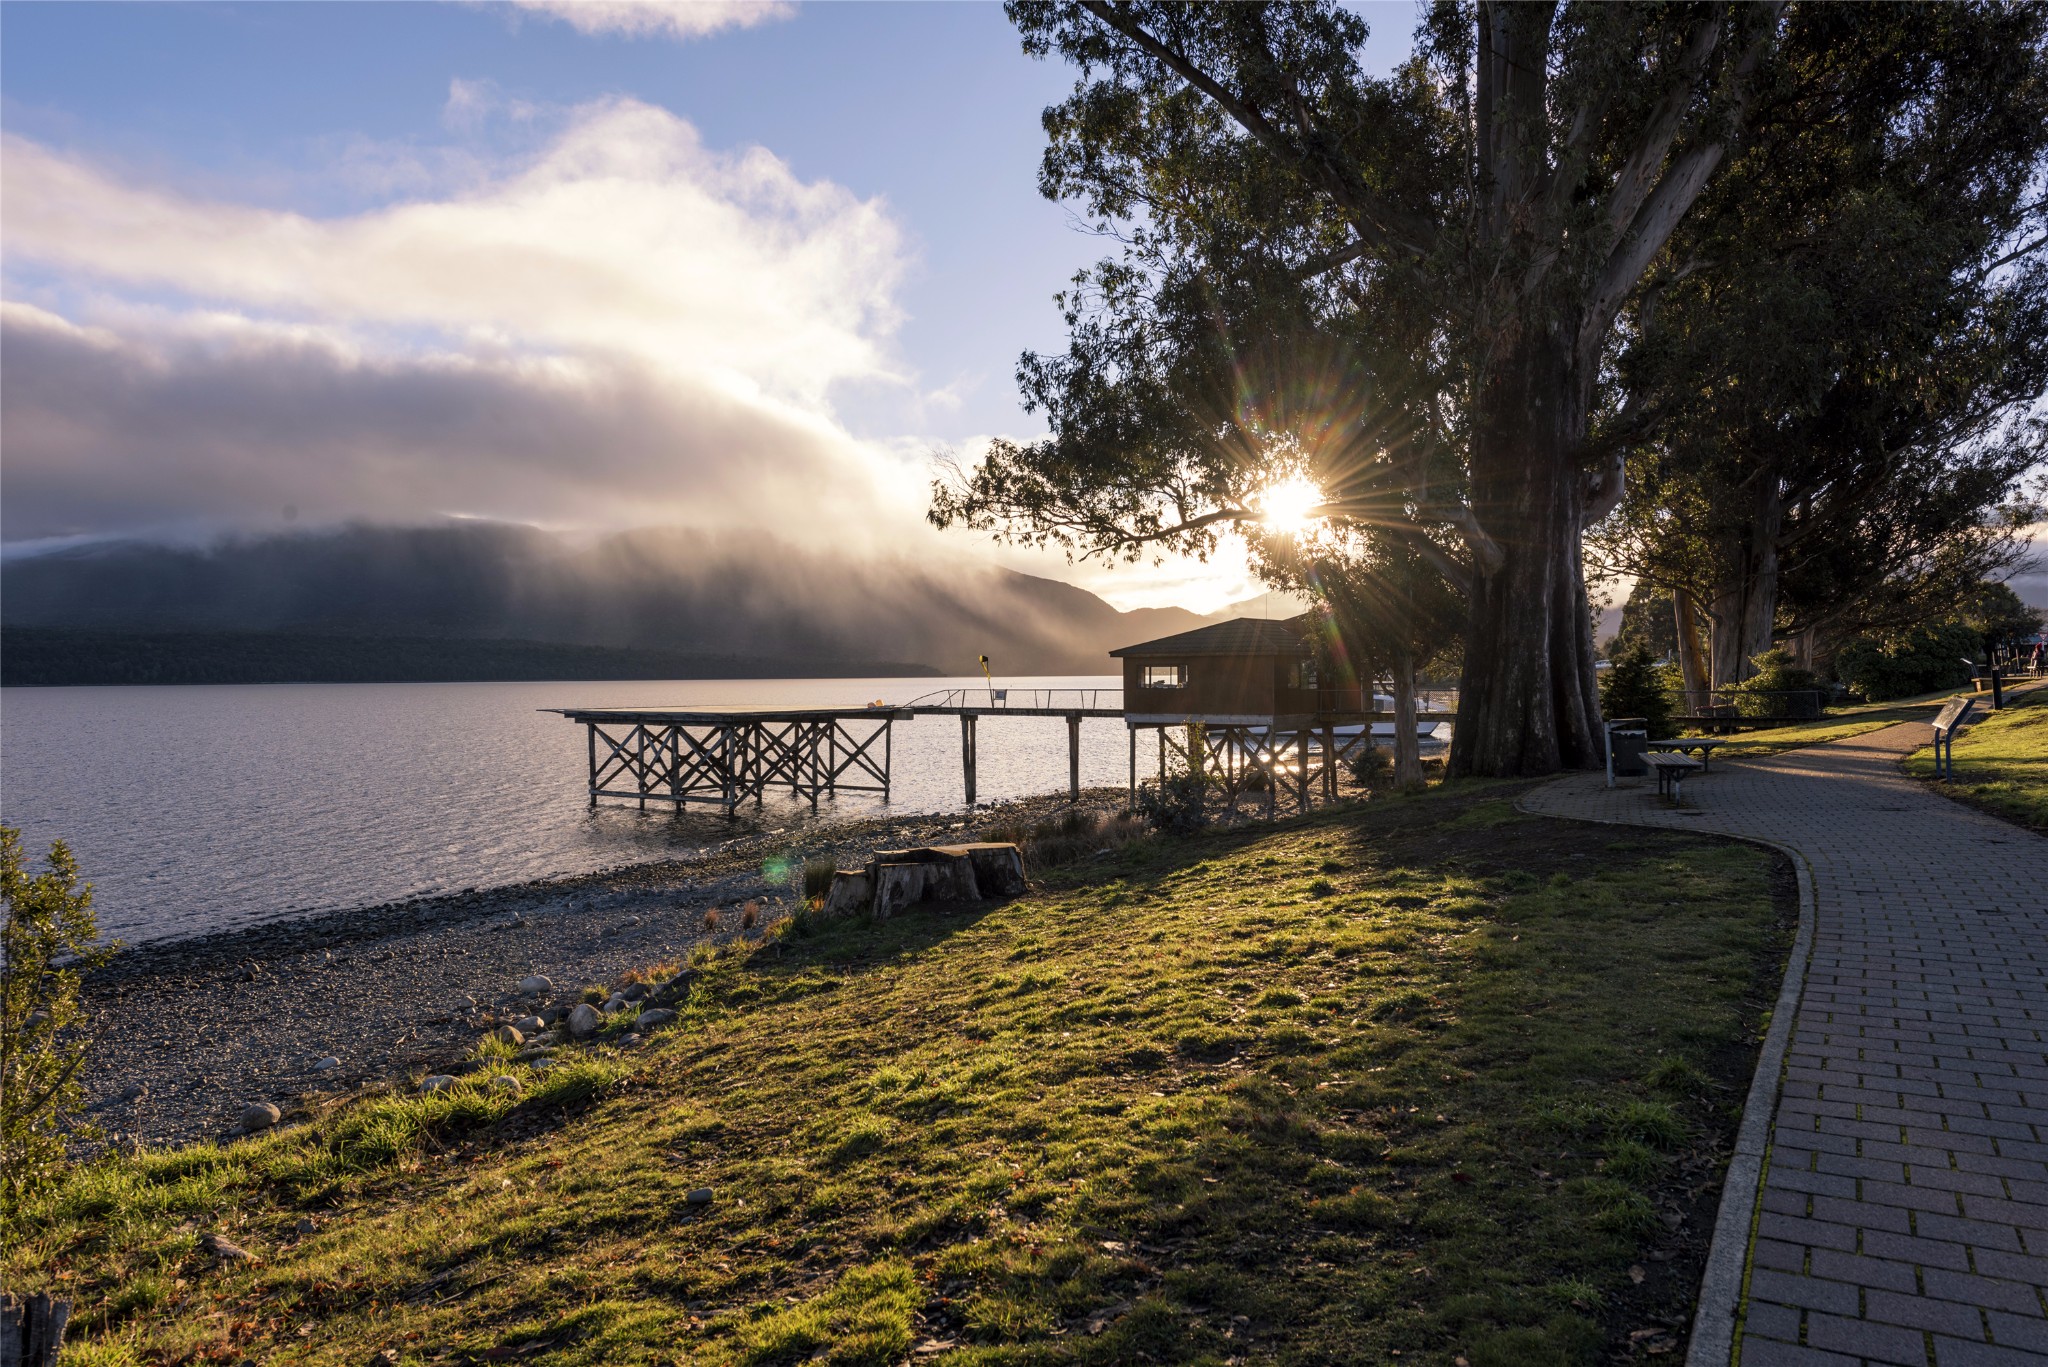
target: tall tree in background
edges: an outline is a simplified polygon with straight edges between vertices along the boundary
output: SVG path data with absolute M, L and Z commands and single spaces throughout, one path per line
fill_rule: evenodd
M 1327 517 L 1366 524 L 1428 562 L 1467 598 L 1463 676 L 1452 772 L 1507 775 L 1598 763 L 1602 742 L 1580 536 L 1622 497 L 1620 449 L 1588 445 L 1588 424 L 1620 312 L 1737 138 L 1781 20 L 1779 4 L 1438 4 L 1424 25 L 1420 55 L 1387 80 L 1360 70 L 1366 24 L 1334 3 L 1201 5 L 1015 0 L 1007 8 L 1032 55 L 1061 54 L 1082 71 L 1074 96 L 1046 113 L 1045 195 L 1078 202 L 1125 247 L 1064 296 L 1072 343 L 1063 357 L 1026 357 L 1019 372 L 1028 405 L 1046 413 L 1053 435 L 1030 445 L 995 443 L 981 465 L 937 488 L 932 517 L 1104 555 L 1213 550 L 1219 529 L 1259 517 L 1259 490 L 1293 474 L 1314 481 Z M 1274 354 L 1304 336 L 1320 341 L 1304 355 Z
M 1627 402 L 1607 418 L 1611 434 L 1634 448 L 1623 516 L 1594 535 L 1595 553 L 1609 565 L 1674 591 L 1682 646 L 1689 609 L 1700 608 L 1711 624 L 1711 684 L 1737 684 L 1779 633 L 1851 632 L 1942 612 L 2018 556 L 2016 482 L 2043 455 L 2042 426 L 2027 415 L 2048 381 L 2048 265 L 2042 261 L 2044 152 L 2048 152 L 2048 69 L 2041 7 L 1959 4 L 1796 8 L 1755 102 L 1749 139 L 1671 242 L 1624 320 L 1633 340 L 1622 361 Z

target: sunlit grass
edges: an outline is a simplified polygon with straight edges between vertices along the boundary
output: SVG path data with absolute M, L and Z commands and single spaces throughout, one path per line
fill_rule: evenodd
M 1741 732 L 1726 737 L 1726 743 L 1715 752 L 1717 756 L 1761 756 L 1852 737 L 1908 721 L 1930 720 L 1941 704 L 1960 690 L 1946 689 L 1936 692 L 1880 703 L 1831 708 L 1822 719 L 1800 724 Z
M 2031 829 L 2048 832 L 2048 686 L 2037 685 L 2018 692 L 2007 692 L 2005 707 L 1978 720 L 1960 734 L 1953 748 L 1957 781 L 1940 785 L 1943 792 Z M 1934 769 L 1931 747 L 1917 752 L 1908 761 L 1909 772 L 1931 779 Z
M 1017 1362 L 1391 1361 L 1509 1367 L 1600 1361 L 1647 1309 L 1628 1271 L 1687 1217 L 1699 1239 L 1782 947 L 1765 853 L 1669 833 L 1613 833 L 1521 816 L 1498 785 L 1447 789 L 1266 829 L 1140 842 L 1046 875 L 1043 891 L 977 915 L 920 910 L 879 924 L 800 917 L 756 949 L 708 954 L 680 1022 L 648 1049 L 526 1071 L 523 1097 L 489 1089 L 488 1069 L 447 1094 L 370 1097 L 286 1134 L 92 1165 L 58 1193 L 0 1268 L 9 1287 L 60 1286 L 79 1301 L 78 1360 L 334 1363 L 476 1361 L 488 1354 L 534 1364 Z M 198 1240 L 221 1232 L 262 1260 L 219 1263 Z M 1658 1293 L 1682 1311 L 1697 1277 L 1690 1269 Z

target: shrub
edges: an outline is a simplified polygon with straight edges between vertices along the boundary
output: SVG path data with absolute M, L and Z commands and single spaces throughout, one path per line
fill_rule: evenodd
M 1142 837 L 1146 832 L 1134 813 L 1105 813 L 1071 810 L 1030 825 L 998 825 L 984 833 L 988 840 L 1018 844 L 1028 869 L 1054 867 L 1075 861 L 1105 849 L 1114 849 Z
M 1775 647 L 1752 659 L 1758 672 L 1749 679 L 1723 691 L 1733 695 L 1737 714 L 1746 717 L 1788 717 L 1798 719 L 1811 719 L 1819 716 L 1819 680 L 1813 672 L 1797 666 L 1789 651 Z M 1811 693 L 1809 697 L 1796 696 L 1802 693 Z
M 1141 787 L 1138 797 L 1138 812 L 1153 830 L 1184 835 L 1199 830 L 1206 822 L 1205 802 L 1207 786 L 1202 774 L 1182 773 L 1167 776 L 1156 784 Z
M 1377 789 L 1385 786 L 1392 778 L 1392 759 L 1387 751 L 1368 741 L 1367 745 L 1353 756 L 1350 762 L 1350 773 L 1355 782 L 1370 789 Z
M 1668 738 L 1676 734 L 1671 696 L 1664 673 L 1651 656 L 1646 646 L 1636 644 L 1616 659 L 1600 680 L 1600 692 L 1603 716 L 1608 719 L 1639 717 L 1646 719 L 1648 736 L 1653 739 Z
M 32 877 L 25 870 L 19 830 L 0 825 L 0 897 L 6 908 L 0 927 L 0 1218 L 0 1226 L 12 1227 L 19 1208 L 63 1166 L 64 1132 L 72 1126 L 85 1098 L 77 1077 L 90 1043 L 73 1033 L 80 1020 L 79 987 L 83 973 L 104 964 L 116 946 L 99 944 L 90 885 L 80 886 L 75 860 L 61 840 L 51 845 L 46 871 Z
M 1951 622 L 1917 627 L 1883 637 L 1869 636 L 1853 639 L 1842 647 L 1835 658 L 1836 675 L 1867 700 L 1879 701 L 1945 689 L 1967 682 L 1974 668 L 1965 660 L 1974 659 L 1983 646 L 1979 634 L 1963 624 Z

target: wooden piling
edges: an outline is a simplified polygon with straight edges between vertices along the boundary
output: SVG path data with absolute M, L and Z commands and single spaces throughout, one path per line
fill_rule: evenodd
M 1298 760 L 1297 787 L 1299 803 L 1302 812 L 1306 813 L 1310 807 L 1309 732 L 1306 728 L 1296 733 L 1296 747 Z
M 1068 728 L 1070 783 L 1070 800 L 1077 801 L 1080 795 L 1080 737 L 1081 713 L 1068 713 L 1067 722 Z
M 1335 727 L 1333 723 L 1325 722 L 1322 737 L 1322 784 L 1325 802 L 1335 802 L 1337 792 Z
M 977 748 L 976 717 L 972 714 L 963 713 L 960 718 L 962 735 L 962 749 L 965 803 L 970 808 L 975 805 L 977 793 Z

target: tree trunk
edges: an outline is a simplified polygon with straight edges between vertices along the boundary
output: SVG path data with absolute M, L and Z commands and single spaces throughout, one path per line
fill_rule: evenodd
M 1708 656 L 1700 628 L 1700 614 L 1690 591 L 1683 588 L 1673 590 L 1673 599 L 1678 660 L 1681 668 L 1682 688 L 1688 696 L 1685 711 L 1690 712 L 1707 704 L 1706 691 L 1709 687 Z
M 1423 779 L 1416 726 L 1417 718 L 1414 655 L 1409 652 L 1398 652 L 1395 657 L 1392 669 L 1392 685 L 1394 704 L 1394 784 L 1398 790 L 1420 785 Z
M 1497 569 L 1474 577 L 1450 772 L 1457 775 L 1511 777 L 1598 766 L 1603 760 L 1593 636 L 1581 549 L 1586 483 L 1577 457 L 1585 430 L 1585 389 L 1570 360 L 1576 321 L 1567 316 L 1541 336 L 1525 336 L 1489 368 L 1476 394 L 1470 483 L 1473 513 L 1501 552 Z
M 1709 613 L 1712 624 L 1712 685 L 1724 689 L 1747 679 L 1755 672 L 1752 661 L 1772 647 L 1779 576 L 1778 542 L 1783 522 L 1783 501 L 1777 482 L 1773 477 L 1757 497 L 1747 528 L 1725 539 L 1720 581 L 1715 588 Z
M 39 1292 L 22 1299 L 0 1291 L 0 1367 L 57 1367 L 72 1307 L 70 1301 L 53 1299 L 47 1292 Z

